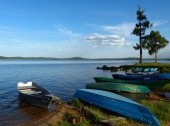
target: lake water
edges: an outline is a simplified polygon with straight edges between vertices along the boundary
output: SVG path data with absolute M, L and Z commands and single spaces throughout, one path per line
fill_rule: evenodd
M 0 126 L 11 125 L 16 125 L 18 124 L 40 116 L 44 114 L 48 113 L 48 111 L 41 108 L 36 107 L 27 105 L 22 103 L 18 100 L 18 93 L 16 89 L 17 82 L 24 82 L 33 81 L 44 87 L 49 91 L 55 95 L 59 97 L 64 101 L 66 101 L 72 98 L 76 90 L 80 88 L 84 88 L 87 83 L 95 82 L 93 78 L 95 76 L 101 76 L 110 77 L 114 73 L 107 71 L 97 70 L 96 67 L 102 67 L 103 65 L 112 66 L 116 66 L 128 64 L 133 64 L 139 61 L 134 60 L 121 60 L 117 61 L 105 60 L 99 61 L 95 60 L 83 61 L 70 61 L 72 60 L 64 61 L 61 60 L 57 61 L 43 61 L 13 60 L 0 60 Z

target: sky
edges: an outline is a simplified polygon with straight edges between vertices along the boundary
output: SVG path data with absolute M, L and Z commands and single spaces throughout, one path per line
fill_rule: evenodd
M 74 57 L 93 58 L 116 58 L 135 57 L 139 57 L 139 51 L 134 50 L 133 46 L 140 41 L 138 37 L 131 34 L 137 22 L 136 15 L 136 11 L 139 5 L 144 10 L 147 17 L 153 24 L 152 29 L 147 30 L 147 34 L 152 30 L 157 30 L 168 40 L 170 40 L 170 7 L 169 9 L 170 0 L 0 0 L 0 56 L 15 57 L 13 56 L 32 57 L 43 57 L 66 58 Z M 159 51 L 158 56 L 160 58 L 170 58 L 170 43 L 167 47 Z M 143 53 L 143 58 L 149 58 L 151 57 L 145 49 Z

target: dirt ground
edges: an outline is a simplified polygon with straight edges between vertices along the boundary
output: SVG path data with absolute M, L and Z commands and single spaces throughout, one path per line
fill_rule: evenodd
M 65 103 L 59 102 L 61 103 L 53 103 L 53 106 L 49 113 L 47 113 L 43 115 L 40 117 L 35 118 L 23 123 L 18 125 L 19 126 L 48 126 L 53 124 L 57 124 L 59 122 L 63 121 L 63 118 L 66 113 L 70 113 L 71 115 L 75 115 L 75 117 L 80 115 L 81 114 L 80 111 L 76 108 L 72 106 Z

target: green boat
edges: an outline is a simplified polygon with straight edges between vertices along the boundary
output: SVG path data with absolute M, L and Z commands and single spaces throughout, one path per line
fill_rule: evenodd
M 102 82 L 115 83 L 121 83 L 130 84 L 141 85 L 146 86 L 151 89 L 161 88 L 163 86 L 168 83 L 170 83 L 170 80 L 164 80 L 150 81 L 135 80 L 119 80 L 111 78 L 103 77 L 94 77 L 94 78 L 97 83 L 100 82 L 98 83 Z
M 108 91 L 123 92 L 138 93 L 150 93 L 151 91 L 148 87 L 140 85 L 130 84 L 119 83 L 115 83 L 111 82 L 113 83 L 107 83 L 101 82 L 99 83 L 92 83 L 86 84 L 86 88 L 91 89 L 107 90 Z

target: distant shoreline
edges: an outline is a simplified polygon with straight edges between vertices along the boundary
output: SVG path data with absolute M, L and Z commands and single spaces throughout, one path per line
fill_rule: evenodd
M 94 59 L 88 58 L 77 57 L 67 58 L 60 58 L 46 57 L 8 57 L 0 56 L 0 60 L 139 60 L 139 58 L 132 57 L 122 58 L 92 58 Z M 157 60 L 170 60 L 170 59 L 166 58 L 162 58 L 160 59 Z M 152 58 L 148 59 L 142 59 L 145 60 L 155 60 Z

